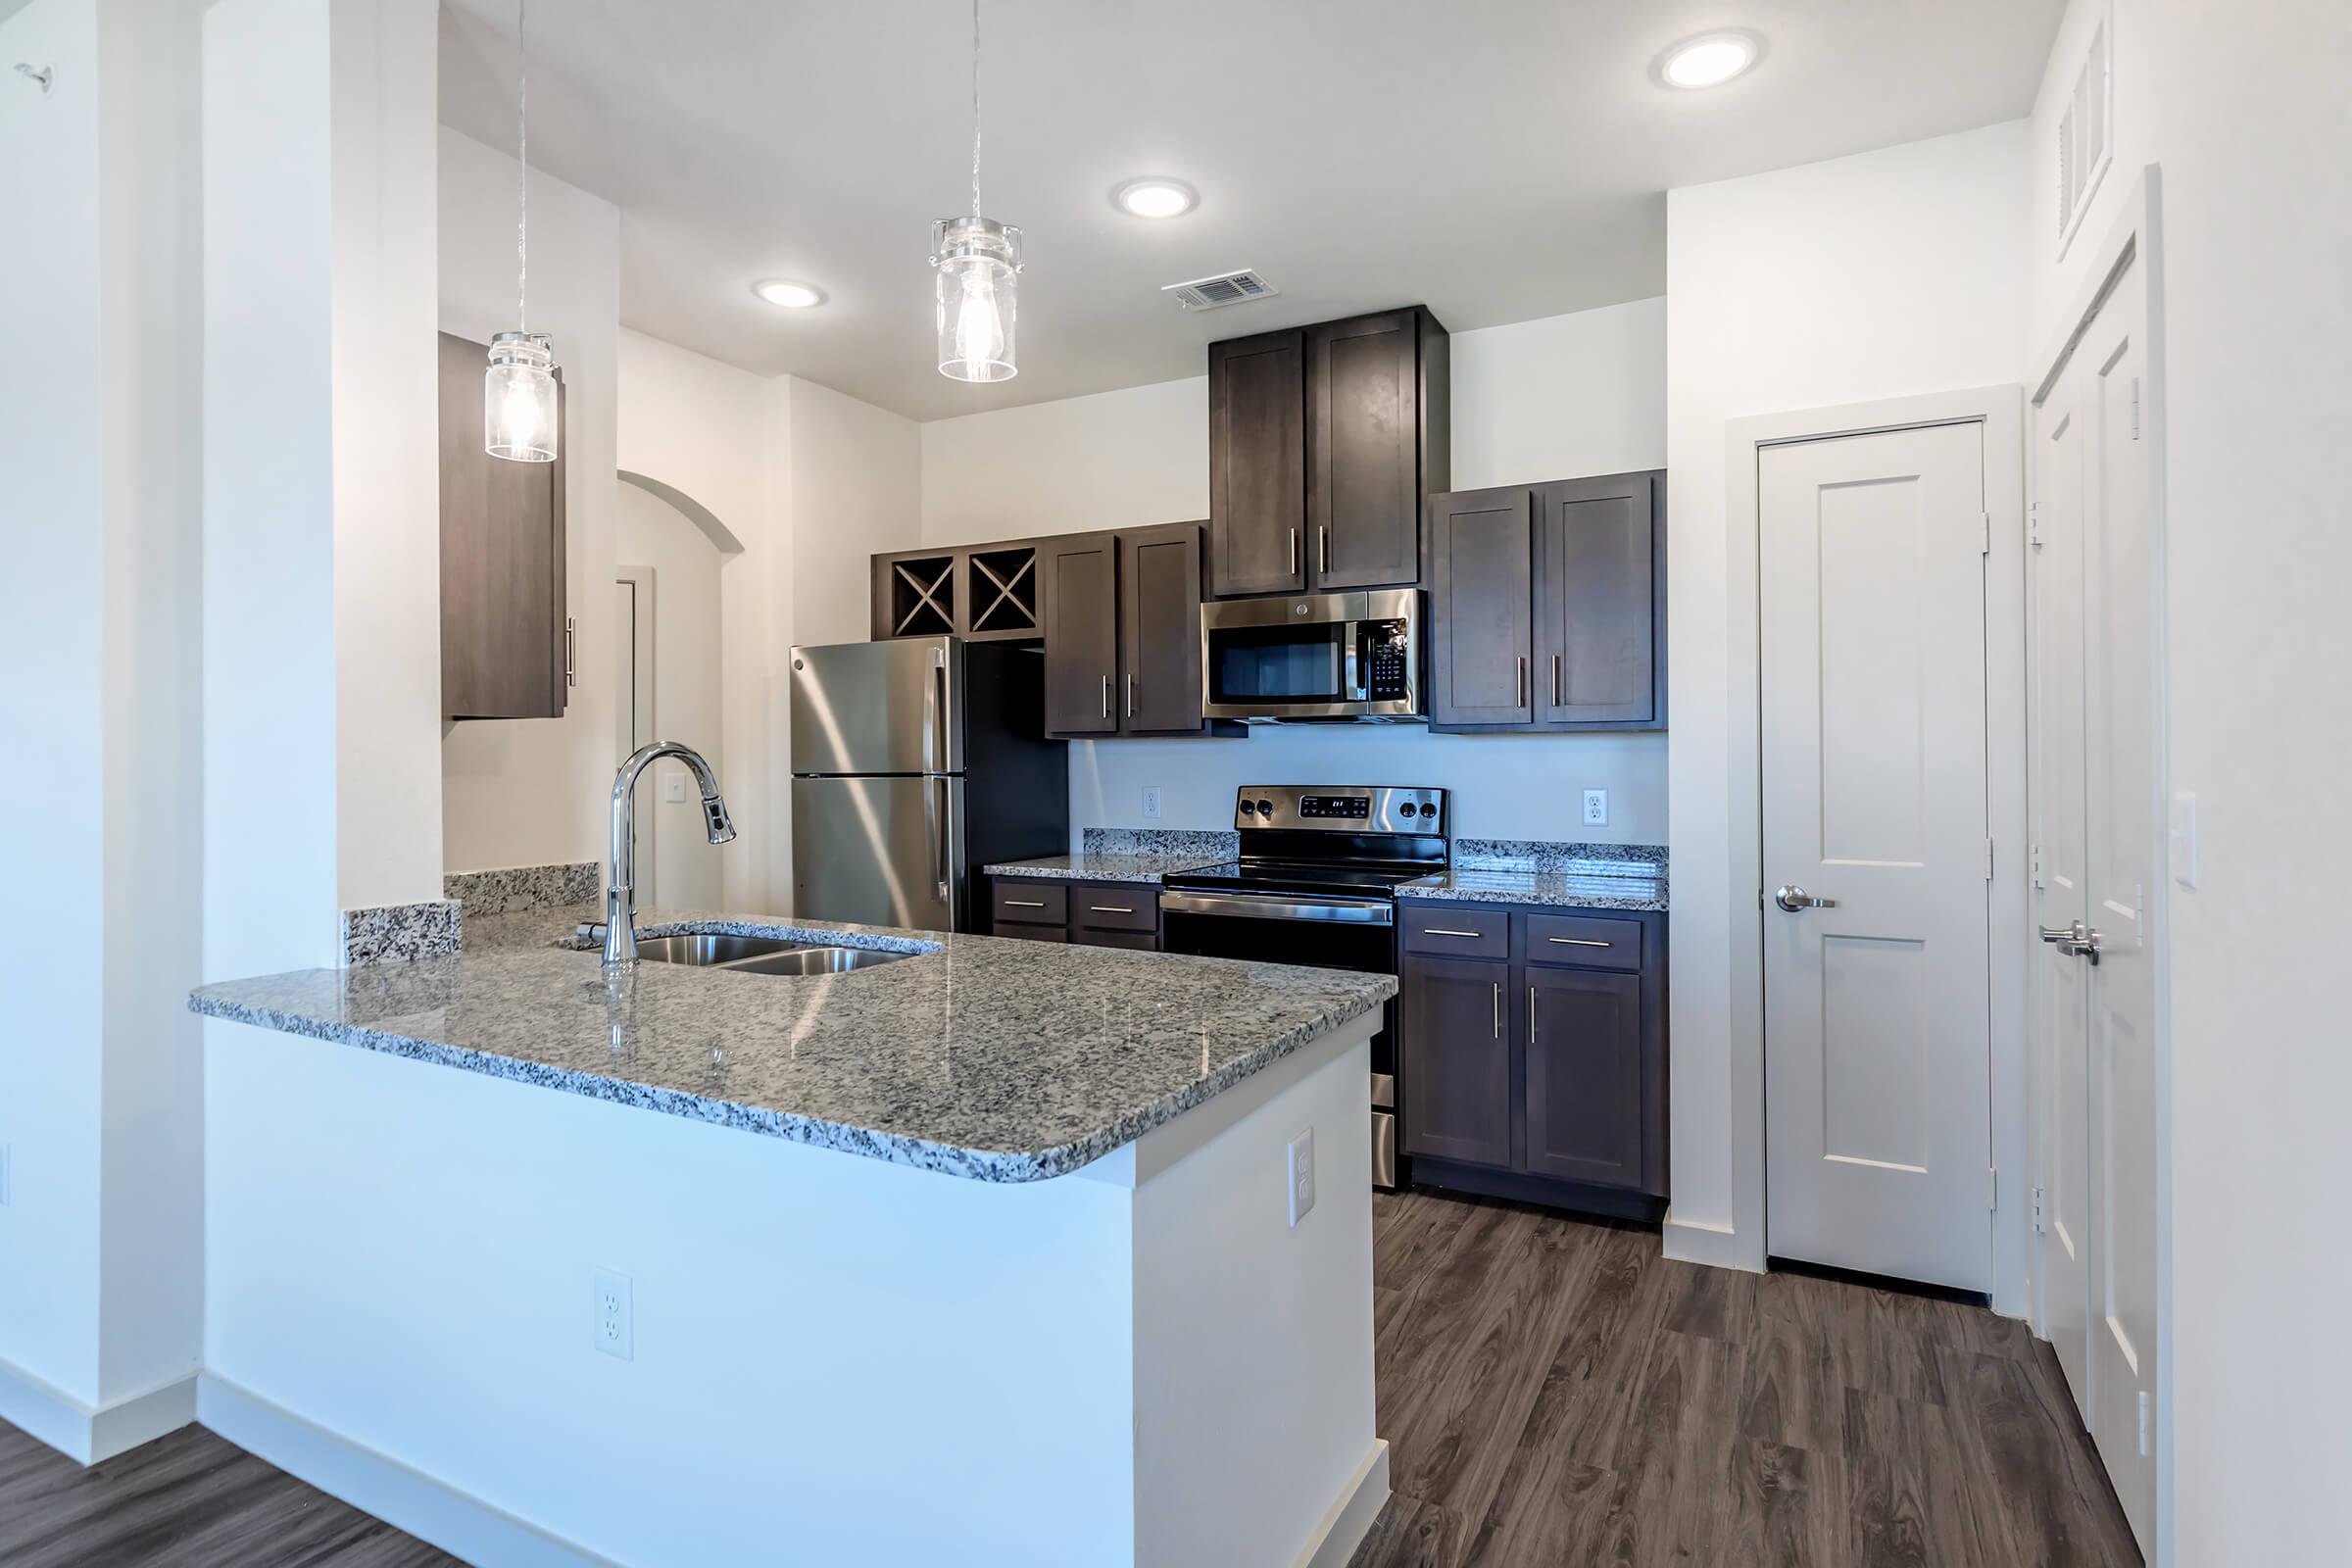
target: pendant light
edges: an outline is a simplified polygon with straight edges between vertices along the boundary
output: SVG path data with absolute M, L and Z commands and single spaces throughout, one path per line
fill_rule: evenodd
M 485 448 L 491 456 L 519 463 L 547 463 L 557 458 L 559 435 L 559 399 L 550 336 L 527 331 L 527 86 L 525 26 L 527 0 L 517 0 L 517 247 L 518 290 L 517 330 L 497 333 L 488 350 L 484 410 Z
M 937 352 L 940 371 L 951 378 L 978 382 L 1005 381 L 1017 374 L 1015 329 L 1017 278 L 1022 267 L 1022 230 L 980 215 L 980 3 L 973 0 L 972 97 L 974 122 L 971 216 L 937 220 L 932 226 L 929 261 L 935 270 Z

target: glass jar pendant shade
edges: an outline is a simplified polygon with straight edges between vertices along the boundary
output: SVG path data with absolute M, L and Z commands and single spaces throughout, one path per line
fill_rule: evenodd
M 975 215 L 938 220 L 932 225 L 930 261 L 936 274 L 937 363 L 942 373 L 964 382 L 1005 381 L 1017 374 L 1016 328 L 1018 275 L 1022 268 L 1020 229 Z
M 484 446 L 490 457 L 521 463 L 551 463 L 557 458 L 560 438 L 560 398 L 551 339 L 547 333 L 527 331 L 527 0 L 517 0 L 517 330 L 496 333 L 489 348 L 484 386 Z
M 549 335 L 514 331 L 498 333 L 491 344 L 485 381 L 485 448 L 492 457 L 526 463 L 553 462 L 557 456 L 559 425 L 559 395 Z

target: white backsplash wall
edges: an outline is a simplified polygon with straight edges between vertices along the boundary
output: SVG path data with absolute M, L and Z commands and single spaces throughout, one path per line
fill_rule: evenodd
M 1072 848 L 1086 827 L 1232 828 L 1236 789 L 1245 784 L 1351 784 L 1442 787 L 1451 791 L 1452 831 L 1459 836 L 1652 844 L 1667 843 L 1666 736 L 1662 733 L 1541 735 L 1441 735 L 1416 726 L 1257 726 L 1246 739 L 1082 742 L 1069 747 Z M 1581 824 L 1582 792 L 1590 787 L 1608 790 L 1610 819 L 1606 827 Z M 1161 815 L 1153 820 L 1143 815 L 1143 790 L 1155 785 L 1161 792 Z

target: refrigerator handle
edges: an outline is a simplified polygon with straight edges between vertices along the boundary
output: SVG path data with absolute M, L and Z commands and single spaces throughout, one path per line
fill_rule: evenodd
M 949 906 L 952 919 L 955 913 L 951 894 L 952 870 L 951 861 L 953 823 L 942 819 L 952 818 L 951 781 L 943 777 L 930 780 L 933 790 L 926 798 L 926 816 L 933 847 L 934 862 L 937 873 L 936 892 L 941 902 Z
M 945 652 L 937 654 L 932 680 L 925 691 L 925 772 L 948 770 L 951 765 L 945 755 L 948 749 L 944 730 L 947 703 L 948 676 Z

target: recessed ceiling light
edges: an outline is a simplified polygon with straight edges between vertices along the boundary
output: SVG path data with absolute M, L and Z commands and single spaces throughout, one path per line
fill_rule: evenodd
M 1162 219 L 1180 216 L 1193 208 L 1198 200 L 1197 191 L 1183 182 L 1169 178 L 1152 177 L 1132 180 L 1120 186 L 1114 194 L 1114 201 L 1121 210 L 1133 216 L 1151 219 Z
M 1762 55 L 1762 40 L 1754 34 L 1736 30 L 1705 34 L 1683 41 L 1665 52 L 1653 68 L 1655 78 L 1664 86 L 1680 89 L 1697 89 L 1723 84 L 1750 69 Z
M 765 279 L 751 285 L 755 295 L 772 305 L 788 309 L 807 309 L 822 304 L 826 296 L 820 290 L 807 283 L 783 279 Z

